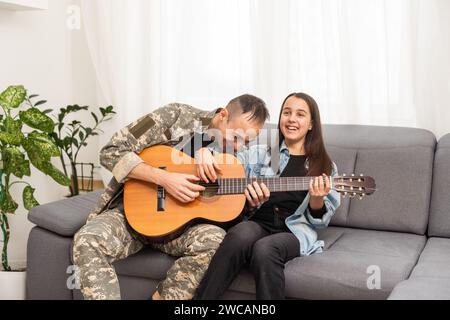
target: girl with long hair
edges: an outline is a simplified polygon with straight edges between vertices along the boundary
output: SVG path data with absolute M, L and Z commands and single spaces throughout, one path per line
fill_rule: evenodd
M 255 280 L 257 299 L 285 299 L 285 289 L 284 267 L 286 262 L 300 256 L 305 256 L 322 250 L 324 243 L 318 240 L 315 229 L 327 227 L 333 215 L 340 204 L 340 195 L 330 188 L 330 176 L 337 176 L 337 168 L 330 158 L 324 144 L 319 109 L 315 99 L 304 93 L 293 93 L 287 97 L 283 103 L 278 123 L 279 137 L 279 153 L 275 154 L 269 147 L 260 145 L 252 146 L 238 155 L 245 167 L 247 177 L 268 177 L 272 176 L 289 177 L 311 177 L 308 191 L 270 192 L 264 184 L 254 183 L 248 186 L 245 194 L 251 216 L 230 229 L 211 262 L 209 268 L 197 290 L 195 299 L 219 299 L 245 264 L 249 264 Z M 273 169 L 273 163 L 277 163 L 280 170 Z

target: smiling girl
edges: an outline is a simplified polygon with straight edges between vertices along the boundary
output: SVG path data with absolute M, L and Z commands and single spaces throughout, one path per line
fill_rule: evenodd
M 265 146 L 253 146 L 238 156 L 244 165 L 247 177 L 266 177 L 275 176 L 288 177 L 311 176 L 309 191 L 270 192 L 264 184 L 254 183 L 248 186 L 245 193 L 251 217 L 231 228 L 211 261 L 209 268 L 197 290 L 196 299 L 219 299 L 245 264 L 249 263 L 255 279 L 257 299 L 285 299 L 285 289 L 284 267 L 286 262 L 300 256 L 304 256 L 321 251 L 324 245 L 323 241 L 318 241 L 315 229 L 327 227 L 340 202 L 339 193 L 331 190 L 329 176 L 337 176 L 337 166 L 332 162 L 324 146 L 319 109 L 314 99 L 305 93 L 295 93 L 288 96 L 283 103 L 279 119 L 279 157 L 275 163 L 279 163 L 279 170 L 275 173 L 270 163 L 276 160 L 271 157 L 270 149 Z

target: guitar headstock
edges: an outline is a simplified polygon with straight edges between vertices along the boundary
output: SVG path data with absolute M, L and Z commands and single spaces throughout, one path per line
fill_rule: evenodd
M 376 186 L 375 181 L 372 177 L 363 175 L 357 176 L 354 174 L 348 176 L 344 173 L 342 176 L 338 176 L 334 177 L 333 182 L 333 189 L 342 194 L 343 194 L 344 199 L 347 195 L 351 198 L 358 196 L 361 200 L 365 195 L 372 195 L 376 190 Z

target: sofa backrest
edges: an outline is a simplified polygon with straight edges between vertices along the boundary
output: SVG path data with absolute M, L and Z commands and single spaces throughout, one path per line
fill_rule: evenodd
M 448 134 L 441 138 L 438 144 L 436 151 L 434 163 L 434 168 L 432 190 L 431 196 L 430 219 L 428 232 L 429 236 L 444 237 L 450 237 L 450 134 Z
M 389 127 L 342 125 L 325 125 L 324 130 L 325 139 L 330 155 L 337 164 L 340 172 L 348 174 L 355 173 L 374 177 L 377 185 L 377 191 L 372 195 L 361 200 L 353 199 L 345 199 L 339 211 L 332 219 L 332 225 L 369 229 L 425 234 L 428 221 L 434 154 L 437 139 L 432 133 L 421 129 Z
M 436 144 L 436 137 L 430 132 L 422 129 L 374 126 L 346 125 L 323 125 L 324 137 L 327 149 L 332 159 L 338 166 L 339 174 L 362 174 L 374 177 L 377 185 L 377 191 L 372 195 L 361 200 L 348 198 L 342 199 L 340 207 L 332 219 L 331 225 L 357 228 L 425 234 L 428 222 L 432 177 L 434 155 Z M 270 124 L 266 128 L 274 129 L 276 125 Z

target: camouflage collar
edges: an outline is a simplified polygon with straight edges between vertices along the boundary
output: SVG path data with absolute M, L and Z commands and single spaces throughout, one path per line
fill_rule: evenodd
M 202 129 L 202 133 L 205 133 L 206 131 L 209 127 L 214 117 L 222 108 L 218 108 L 212 111 L 207 111 L 203 112 L 200 116 L 201 125 Z

